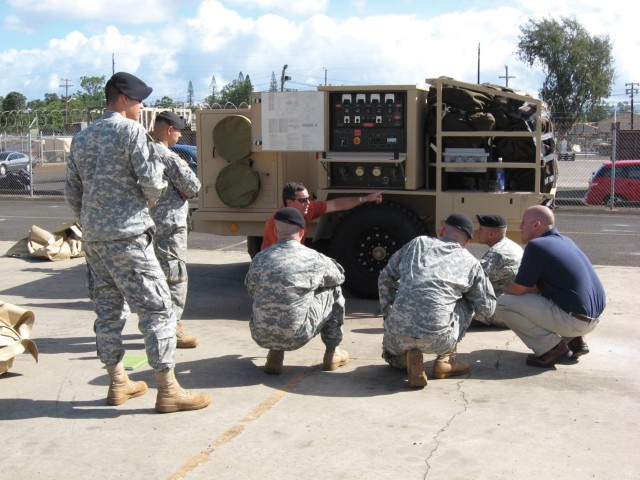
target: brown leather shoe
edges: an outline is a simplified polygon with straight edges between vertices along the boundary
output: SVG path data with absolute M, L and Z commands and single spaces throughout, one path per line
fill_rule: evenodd
M 568 346 L 572 353 L 572 357 L 576 358 L 589 353 L 589 348 L 584 336 L 578 336 L 569 341 Z
M 527 365 L 543 368 L 551 368 L 559 361 L 566 357 L 570 350 L 568 346 L 564 340 L 561 340 L 555 347 L 542 355 L 538 357 L 533 354 L 529 354 L 526 361 Z

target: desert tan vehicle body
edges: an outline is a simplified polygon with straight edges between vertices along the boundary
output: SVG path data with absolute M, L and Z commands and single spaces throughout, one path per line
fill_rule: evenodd
M 544 102 L 529 96 L 492 86 L 470 84 L 443 77 L 426 81 L 432 86 L 398 85 L 319 87 L 317 92 L 275 92 L 255 94 L 250 108 L 197 111 L 197 143 L 202 190 L 192 219 L 194 231 L 246 237 L 251 256 L 259 250 L 265 221 L 282 203 L 281 192 L 287 181 L 303 182 L 314 199 L 322 200 L 385 191 L 382 205 L 364 204 L 348 211 L 336 212 L 321 217 L 306 234 L 311 243 L 338 260 L 346 268 L 346 287 L 358 296 L 376 296 L 378 275 L 392 254 L 409 240 L 420 234 L 434 235 L 450 213 L 465 212 L 474 220 L 477 213 L 499 213 L 507 218 L 509 235 L 519 242 L 518 228 L 523 211 L 529 206 L 554 202 L 556 170 L 552 133 Z M 508 183 L 504 192 L 495 192 L 495 177 L 498 167 L 505 170 Z

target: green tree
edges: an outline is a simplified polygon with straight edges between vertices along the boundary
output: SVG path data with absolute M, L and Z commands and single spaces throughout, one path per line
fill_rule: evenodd
M 189 81 L 188 86 L 187 99 L 187 103 L 190 109 L 193 105 L 194 101 L 194 92 L 193 85 L 191 81 Z
M 78 91 L 74 96 L 86 108 L 96 108 L 104 106 L 106 104 L 106 100 L 104 92 L 105 84 L 105 76 L 92 76 L 90 77 L 84 76 L 80 78 L 80 87 L 85 91 Z
M 618 102 L 616 109 L 617 112 L 620 113 L 630 112 L 631 110 L 630 102 L 626 101 L 622 102 Z
M 210 82 L 211 94 L 206 97 L 204 101 L 205 105 L 209 108 L 213 108 L 215 104 L 219 102 L 219 96 L 217 88 L 217 82 L 214 74 Z
M 220 93 L 220 102 L 223 106 L 227 103 L 231 103 L 238 107 L 243 103 L 249 104 L 251 93 L 253 89 L 249 75 L 244 76 L 241 71 L 237 79 L 227 84 L 222 89 Z
M 274 71 L 272 71 L 271 79 L 269 88 L 269 92 L 277 92 L 278 90 L 278 84 Z
M 598 122 L 606 119 L 612 116 L 612 109 L 608 104 L 600 103 L 602 104 L 595 105 L 587 112 L 586 119 L 589 122 Z
M 175 106 L 175 104 L 174 100 L 167 96 L 163 96 L 163 97 L 155 101 L 154 106 L 158 108 L 171 108 Z
M 537 21 L 530 18 L 520 29 L 522 34 L 519 38 L 517 56 L 529 66 L 540 65 L 546 73 L 546 77 L 539 93 L 542 99 L 551 104 L 553 119 L 560 133 L 567 131 L 577 120 L 582 118 L 611 93 L 611 88 L 614 78 L 612 47 L 608 35 L 591 37 L 586 30 L 575 18 L 561 17 L 560 21 L 545 19 Z
M 3 99 L 2 106 L 2 111 L 13 111 L 24 110 L 26 107 L 26 98 L 23 94 L 14 91 L 7 94 L 7 96 Z
M 46 104 L 50 104 L 54 103 L 57 104 L 61 100 L 59 96 L 55 93 L 45 93 L 44 96 L 44 103 Z
M 32 100 L 28 101 L 26 107 L 31 110 L 37 110 L 45 108 L 46 104 L 46 102 L 42 100 L 38 99 L 34 99 L 36 100 Z

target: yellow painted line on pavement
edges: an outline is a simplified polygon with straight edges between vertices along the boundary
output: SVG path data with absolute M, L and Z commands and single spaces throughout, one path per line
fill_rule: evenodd
M 190 459 L 179 468 L 174 474 L 170 476 L 170 480 L 177 480 L 184 479 L 188 473 L 209 460 L 216 450 L 230 443 L 244 431 L 246 425 L 258 419 L 273 408 L 285 395 L 289 393 L 300 384 L 303 379 L 318 369 L 311 367 L 305 372 L 294 377 L 281 388 L 259 404 L 236 424 L 229 428 L 219 436 L 204 450 Z

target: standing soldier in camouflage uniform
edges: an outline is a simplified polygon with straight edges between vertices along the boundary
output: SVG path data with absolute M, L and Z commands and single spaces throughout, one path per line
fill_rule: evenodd
M 473 236 L 473 223 L 465 214 L 451 214 L 439 232 L 439 239 L 423 236 L 418 237 L 408 243 L 394 254 L 380 274 L 378 282 L 381 309 L 384 320 L 383 357 L 394 368 L 407 369 L 409 386 L 413 388 L 422 388 L 428 384 L 423 362 L 423 352 L 438 354 L 433 369 L 433 378 L 446 378 L 450 376 L 466 374 L 469 370 L 469 365 L 454 358 L 457 343 L 461 340 L 469 325 L 475 311 L 487 316 L 493 314 L 496 302 L 493 290 L 477 259 L 464 248 Z
M 187 267 L 186 269 L 188 200 L 197 196 L 201 186 L 197 176 L 186 162 L 168 148 L 178 142 L 186 125 L 182 118 L 169 110 L 156 115 L 153 134 L 158 152 L 162 158 L 165 177 L 168 184 L 167 189 L 150 213 L 156 227 L 154 242 L 156 254 L 167 280 L 177 322 L 177 348 L 195 348 L 199 342 L 197 338 L 186 334 L 180 321 L 186 302 L 188 283 Z
M 212 401 L 208 394 L 195 394 L 182 389 L 173 375 L 176 338 L 176 320 L 172 309 L 170 293 L 164 275 L 154 252 L 152 236 L 154 225 L 149 212 L 166 187 L 153 142 L 138 121 L 143 101 L 153 90 L 132 74 L 118 72 L 111 77 L 105 87 L 107 105 L 106 114 L 74 137 L 68 162 L 65 197 L 82 229 L 89 280 L 89 296 L 93 301 L 97 318 L 94 325 L 99 359 L 105 364 L 111 380 L 107 396 L 107 404 L 118 405 L 147 392 L 147 384 L 142 381 L 132 382 L 125 373 L 122 360 L 125 353 L 122 336 L 128 305 L 138 314 L 149 364 L 154 369 L 158 388 L 155 410 L 163 413 L 204 408 Z
M 507 220 L 502 215 L 476 215 L 480 226 L 477 233 L 479 243 L 489 245 L 489 249 L 480 260 L 481 265 L 492 285 L 496 298 L 502 294 L 510 283 L 514 280 L 519 268 L 523 253 L 523 249 L 520 245 L 506 237 L 507 227 Z M 499 320 L 493 314 L 490 318 L 477 313 L 473 320 L 489 325 L 504 328 L 508 328 L 505 323 Z
M 269 350 L 264 372 L 271 374 L 281 374 L 285 351 L 295 350 L 306 344 L 319 333 L 326 348 L 323 360 L 323 370 L 332 371 L 346 364 L 349 359 L 348 353 L 338 348 L 343 338 L 344 301 L 340 286 L 344 280 L 344 271 L 337 262 L 301 244 L 305 221 L 301 211 L 288 207 L 277 211 L 274 218 L 279 240 L 276 244 L 260 252 L 254 257 L 245 280 L 249 295 L 253 301 L 253 310 L 250 322 L 251 335 L 258 345 Z

